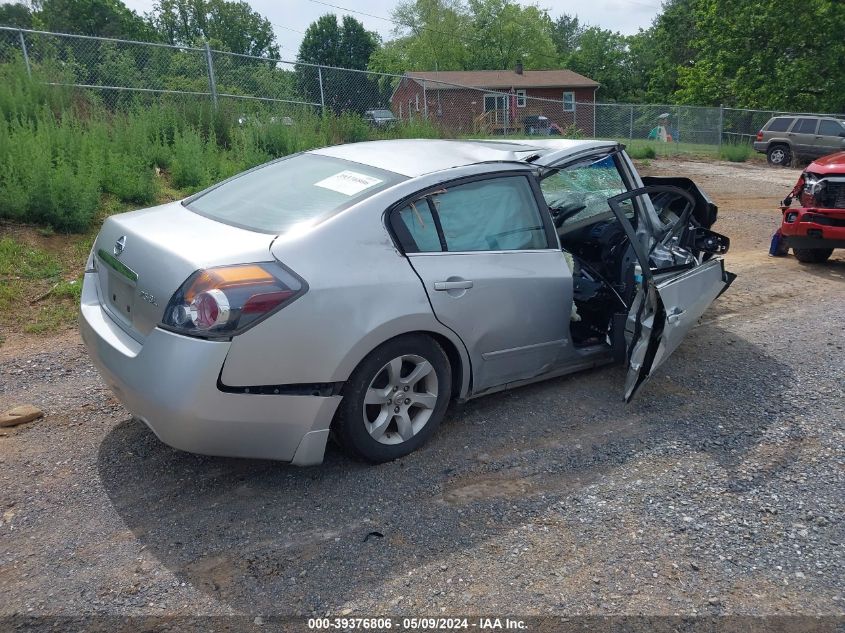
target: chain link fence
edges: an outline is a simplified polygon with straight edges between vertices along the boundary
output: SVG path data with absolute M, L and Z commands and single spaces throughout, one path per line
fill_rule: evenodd
M 185 47 L 0 27 L 0 63 L 21 63 L 33 80 L 50 85 L 78 87 L 98 95 L 105 107 L 114 108 L 155 99 L 199 99 L 218 108 L 221 103 L 234 104 L 240 120 L 271 116 L 293 124 L 299 115 L 330 112 L 342 116 L 364 116 L 368 110 L 385 109 L 406 124 L 423 123 L 451 136 L 518 136 L 553 135 L 621 140 L 634 146 L 647 144 L 659 154 L 716 153 L 723 144 L 749 144 L 769 118 L 782 112 L 713 107 L 595 103 L 582 97 L 586 93 L 564 88 L 551 99 L 515 90 L 493 90 L 422 78 L 411 73 L 392 75 L 229 53 L 205 47 Z

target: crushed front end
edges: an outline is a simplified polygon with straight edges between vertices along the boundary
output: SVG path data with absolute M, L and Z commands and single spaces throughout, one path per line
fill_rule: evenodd
M 845 248 L 845 154 L 835 155 L 842 156 L 840 163 L 823 159 L 813 163 L 804 171 L 790 194 L 781 203 L 782 223 L 780 230 L 784 247 L 792 249 L 800 261 L 824 261 L 829 257 L 833 249 Z M 796 200 L 798 205 L 792 206 Z

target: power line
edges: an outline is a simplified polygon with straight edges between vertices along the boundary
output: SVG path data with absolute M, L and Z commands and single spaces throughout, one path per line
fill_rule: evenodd
M 319 4 L 340 10 L 347 11 L 373 18 L 412 28 L 411 25 L 401 23 L 392 19 L 372 14 L 357 10 L 350 9 L 318 0 L 308 0 L 314 3 Z
M 301 34 L 305 35 L 305 32 L 297 29 L 271 22 L 271 25 L 290 31 Z

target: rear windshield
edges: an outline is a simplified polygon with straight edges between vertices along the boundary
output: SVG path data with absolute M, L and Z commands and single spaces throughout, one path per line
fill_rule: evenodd
M 393 116 L 392 112 L 389 110 L 376 110 L 372 112 L 373 116 L 381 118 L 392 118 Z
M 312 154 L 299 154 L 266 164 L 234 177 L 187 200 L 184 204 L 188 209 L 215 220 L 252 230 L 271 233 L 283 233 L 296 225 L 316 223 L 404 179 L 401 175 L 354 162 Z
M 769 124 L 766 131 L 779 132 L 786 131 L 790 126 L 794 118 L 789 118 L 784 117 L 780 118 L 774 118 Z

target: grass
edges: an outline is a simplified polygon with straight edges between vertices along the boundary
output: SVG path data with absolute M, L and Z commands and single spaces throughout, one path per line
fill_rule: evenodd
M 629 156 L 634 159 L 652 159 L 657 156 L 657 152 L 652 145 L 637 145 L 627 149 Z
M 44 236 L 30 228 L 16 227 L 8 232 L 13 234 L 0 238 L 0 343 L 9 337 L 1 331 L 12 331 L 38 334 L 66 329 L 75 323 L 81 291 L 81 269 L 94 235 L 60 236 Z
M 753 150 L 749 144 L 745 143 L 727 143 L 722 145 L 719 152 L 719 156 L 722 160 L 726 160 L 732 162 L 745 162 L 751 157 Z

